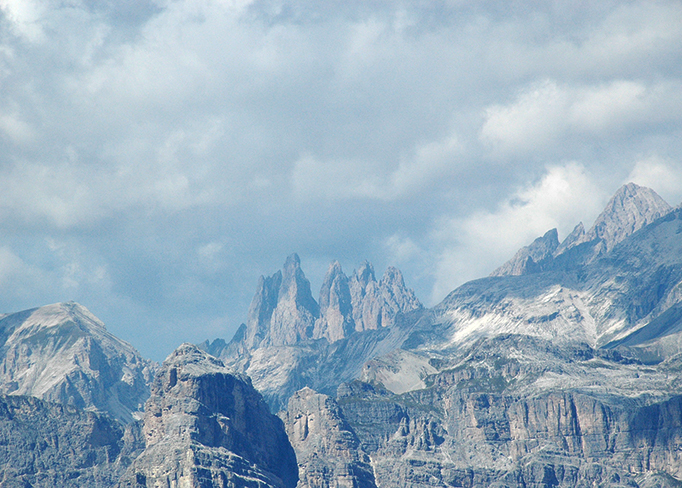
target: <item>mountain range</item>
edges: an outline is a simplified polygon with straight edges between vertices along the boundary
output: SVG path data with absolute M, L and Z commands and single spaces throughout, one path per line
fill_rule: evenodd
M 260 279 L 245 322 L 230 341 L 218 339 L 197 345 L 183 344 L 160 366 L 141 357 L 133 347 L 108 333 L 102 323 L 78 303 L 58 304 L 0 317 L 0 467 L 0 486 L 191 487 L 593 487 L 682 487 L 682 207 L 673 208 L 652 190 L 631 183 L 619 189 L 588 231 L 581 222 L 562 242 L 554 228 L 520 250 L 488 277 L 463 284 L 432 309 L 423 307 L 398 270 L 390 267 L 379 280 L 368 261 L 348 276 L 337 262 L 331 264 L 316 300 L 296 254 L 287 257 L 282 270 Z

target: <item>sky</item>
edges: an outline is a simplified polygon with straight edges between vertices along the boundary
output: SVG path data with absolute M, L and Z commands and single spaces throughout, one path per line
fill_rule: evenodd
M 387 266 L 397 266 L 425 306 L 435 305 L 460 283 L 487 275 L 525 245 L 554 227 L 562 240 L 581 220 L 588 228 L 620 185 L 631 181 L 654 189 L 674 207 L 682 203 L 682 1 L 667 1 L 285 0 L 0 0 L 0 312 L 8 313 L 61 301 L 78 301 L 103 320 L 111 332 L 133 344 L 146 357 L 160 361 L 181 343 L 230 337 L 244 320 L 259 276 L 275 273 L 290 253 L 297 252 L 316 296 L 330 261 L 338 260 L 347 274 L 369 259 L 380 276 Z

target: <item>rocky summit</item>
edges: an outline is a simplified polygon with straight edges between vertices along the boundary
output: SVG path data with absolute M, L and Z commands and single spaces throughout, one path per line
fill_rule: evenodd
M 140 412 L 149 394 L 149 386 L 154 370 L 153 363 L 145 359 L 129 344 L 117 338 L 106 330 L 105 325 L 83 306 L 72 302 L 50 305 L 17 313 L 0 316 L 0 393 L 12 395 L 27 395 L 83 409 L 105 413 L 124 422 L 130 422 L 136 412 Z
M 146 448 L 130 467 L 121 484 L 122 487 L 152 487 L 163 486 L 195 488 L 211 487 L 232 488 L 293 488 L 297 485 L 298 473 L 295 455 L 280 419 L 270 413 L 260 394 L 253 388 L 248 378 L 234 374 L 225 368 L 221 361 L 188 344 L 182 344 L 163 364 L 152 385 L 151 395 L 145 406 L 143 433 Z
M 682 487 L 682 207 L 672 208 L 651 190 L 628 183 L 616 193 L 589 231 L 580 223 L 562 242 L 554 228 L 522 249 L 488 277 L 463 284 L 432 309 L 423 308 L 396 268 L 388 268 L 379 280 L 367 261 L 348 277 L 337 262 L 332 262 L 315 301 L 297 255 L 290 255 L 281 271 L 259 280 L 246 322 L 229 342 L 221 339 L 196 346 L 184 343 L 158 368 L 141 358 L 131 346 L 112 337 L 95 317 L 77 304 L 59 304 L 0 317 L 2 373 L 0 413 L 0 486 L 34 487 L 301 488 L 541 488 L 604 487 L 655 488 Z

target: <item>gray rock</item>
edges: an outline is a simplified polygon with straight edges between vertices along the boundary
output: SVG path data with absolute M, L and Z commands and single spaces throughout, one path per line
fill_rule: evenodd
M 144 446 L 138 425 L 134 422 L 125 426 L 104 416 L 60 404 L 45 402 L 34 397 L 16 396 L 0 396 L 0 485 L 4 487 L 65 488 L 109 488 L 116 485 L 120 476 Z
M 190 488 L 234 487 L 275 488 L 294 487 L 298 479 L 296 459 L 280 419 L 270 413 L 260 394 L 252 387 L 248 378 L 231 373 L 220 361 L 189 344 L 183 344 L 164 362 L 153 383 L 151 396 L 145 406 L 144 429 L 145 449 L 128 470 L 121 483 L 122 487 L 180 486 Z
M 356 329 L 353 313 L 353 308 L 348 278 L 343 272 L 339 263 L 335 261 L 330 266 L 321 288 L 319 302 L 321 316 L 316 323 L 313 336 L 315 339 L 326 338 L 330 343 L 347 337 Z
M 59 303 L 17 313 L 5 315 L 0 318 L 0 394 L 29 395 L 79 408 L 107 413 L 111 416 L 124 422 L 130 422 L 135 412 L 139 412 L 149 395 L 148 384 L 153 376 L 154 364 L 142 358 L 132 346 L 109 333 L 102 322 L 84 307 L 75 303 Z
M 287 258 L 282 272 L 278 272 L 269 278 L 260 277 L 258 284 L 256 294 L 251 304 L 246 325 L 245 338 L 245 344 L 247 348 L 251 349 L 261 346 L 278 346 L 297 343 L 312 338 L 315 322 L 319 316 L 319 306 L 312 296 L 309 283 L 300 267 L 300 259 L 295 253 Z
M 357 331 L 374 330 L 384 327 L 391 327 L 397 315 L 406 313 L 423 308 L 421 304 L 412 290 L 406 287 L 401 273 L 397 268 L 389 267 L 380 281 L 376 281 L 373 266 L 366 261 L 352 276 L 349 283 L 355 327 Z
M 369 458 L 359 447 L 359 439 L 344 418 L 338 405 L 333 399 L 325 395 L 319 394 L 308 388 L 304 388 L 290 398 L 287 410 L 280 413 L 286 427 L 289 438 L 296 452 L 299 466 L 299 480 L 298 488 L 334 488 L 338 487 L 377 488 Z

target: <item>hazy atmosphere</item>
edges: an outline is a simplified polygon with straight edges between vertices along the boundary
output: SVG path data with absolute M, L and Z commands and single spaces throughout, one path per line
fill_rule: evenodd
M 315 297 L 330 261 L 338 259 L 348 275 L 367 258 L 381 275 L 387 265 L 397 266 L 425 305 L 433 305 L 461 283 L 488 274 L 521 247 L 556 226 L 561 240 L 582 220 L 588 228 L 612 194 L 628 180 L 653 188 L 674 207 L 682 202 L 682 4 L 678 1 L 388 1 L 0 0 L 0 312 L 7 313 L 60 301 L 77 300 L 100 318 L 114 334 L 132 343 L 144 355 L 160 361 L 181 342 L 230 337 L 244 319 L 259 275 L 276 272 L 290 253 L 298 252 Z

